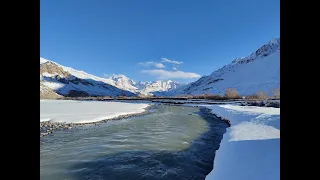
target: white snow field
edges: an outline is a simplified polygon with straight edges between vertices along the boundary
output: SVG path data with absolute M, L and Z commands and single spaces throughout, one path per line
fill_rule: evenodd
M 144 112 L 146 107 L 150 105 L 141 103 L 139 104 L 116 102 L 87 101 L 62 100 L 40 100 L 40 122 L 47 121 L 55 122 L 78 123 L 86 123 L 95 122 L 108 119 L 115 118 L 122 115 L 130 115 Z
M 280 108 L 243 106 L 231 105 L 205 105 L 212 110 L 212 112 L 221 117 L 228 118 L 231 122 L 231 127 L 227 129 L 219 149 L 216 153 L 213 170 L 206 176 L 206 180 L 275 180 L 280 179 Z

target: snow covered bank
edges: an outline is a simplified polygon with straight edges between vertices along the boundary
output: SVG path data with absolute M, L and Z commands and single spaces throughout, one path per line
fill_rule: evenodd
M 148 104 L 135 104 L 131 103 L 111 102 L 89 101 L 60 100 L 40 100 L 40 122 L 47 121 L 55 122 L 78 123 L 87 123 L 100 121 L 108 119 L 115 118 L 119 116 L 127 115 L 131 115 L 145 112 L 145 108 L 149 106 Z
M 226 118 L 231 121 L 231 128 L 228 128 L 220 145 L 220 149 L 217 150 L 214 162 L 214 169 L 207 175 L 206 180 L 273 180 L 280 179 L 280 108 L 243 106 L 231 105 L 206 105 L 206 107 L 212 109 L 212 112 L 218 116 Z

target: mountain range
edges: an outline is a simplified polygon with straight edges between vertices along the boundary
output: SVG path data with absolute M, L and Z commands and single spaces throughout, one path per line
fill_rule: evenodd
M 129 78 L 124 75 L 114 75 L 108 78 L 103 78 L 92 75 L 85 72 L 61 65 L 53 61 L 48 60 L 40 57 L 40 97 L 44 98 L 50 94 L 50 97 L 67 96 L 134 96 L 139 95 L 143 96 L 147 95 L 151 95 L 154 93 L 172 90 L 180 86 L 180 83 L 172 80 L 159 80 L 152 82 L 136 82 Z
M 265 44 L 248 56 L 234 59 L 231 63 L 226 65 L 207 76 L 202 77 L 196 81 L 188 84 L 184 84 L 171 80 L 159 80 L 152 82 L 144 82 L 140 81 L 136 82 L 124 75 L 114 75 L 108 78 L 103 78 L 92 75 L 85 72 L 61 65 L 55 62 L 40 57 L 40 98 L 55 98 L 63 96 L 134 96 L 141 95 L 139 96 L 154 95 L 169 96 L 211 94 L 223 94 L 229 88 L 233 88 L 237 90 L 240 95 L 250 95 L 262 90 L 271 96 L 273 90 L 280 87 L 280 38 L 276 38 Z

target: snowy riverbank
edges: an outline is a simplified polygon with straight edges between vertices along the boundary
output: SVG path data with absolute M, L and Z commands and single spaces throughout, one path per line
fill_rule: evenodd
M 69 123 L 89 123 L 96 122 L 104 120 L 116 118 L 120 116 L 126 116 L 143 113 L 149 105 L 141 103 L 137 104 L 132 103 L 112 102 L 88 101 L 61 100 L 40 100 L 40 122 L 46 121 L 57 122 L 62 123 L 60 122 Z
M 244 106 L 230 105 L 205 105 L 205 107 L 212 109 L 212 113 L 230 120 L 231 122 L 231 128 L 228 128 L 220 145 L 220 149 L 217 150 L 214 162 L 214 170 L 207 175 L 206 180 L 269 180 L 273 180 L 280 179 L 280 108 Z

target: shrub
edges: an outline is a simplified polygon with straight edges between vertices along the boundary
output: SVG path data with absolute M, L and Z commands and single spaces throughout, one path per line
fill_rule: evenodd
M 129 99 L 125 96 L 119 95 L 121 96 L 118 96 L 119 99 Z
M 206 97 L 206 99 L 215 100 L 227 100 L 228 98 L 224 96 L 218 95 L 210 95 Z
M 240 98 L 240 97 L 236 89 L 232 88 L 228 88 L 225 93 L 225 97 L 229 99 L 231 99 Z
M 250 100 L 259 99 L 259 96 L 256 94 L 252 95 L 250 95 L 246 96 L 246 99 Z
M 194 97 L 192 96 L 189 94 L 188 93 L 185 97 L 188 99 L 192 99 Z

